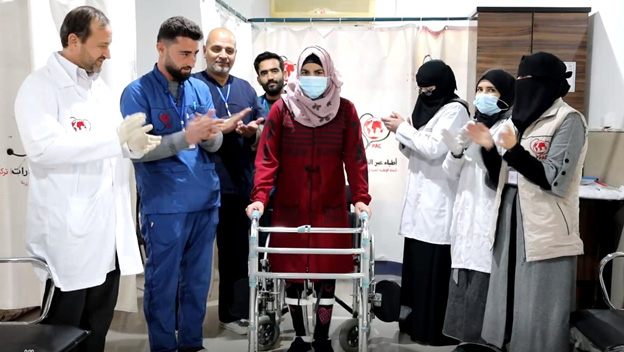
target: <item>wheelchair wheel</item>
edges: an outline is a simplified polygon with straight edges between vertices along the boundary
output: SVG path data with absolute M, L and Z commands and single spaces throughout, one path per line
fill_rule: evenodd
M 339 342 L 342 349 L 346 352 L 358 352 L 359 344 L 359 337 L 358 318 L 353 318 L 348 320 L 341 326 L 339 334 Z
M 272 349 L 278 343 L 280 335 L 280 328 L 275 320 L 268 316 L 263 316 L 259 318 L 258 325 L 258 347 L 259 351 L 267 351 Z

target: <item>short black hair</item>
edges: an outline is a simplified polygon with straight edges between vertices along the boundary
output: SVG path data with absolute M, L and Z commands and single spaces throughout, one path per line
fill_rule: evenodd
M 186 37 L 197 41 L 202 40 L 203 34 L 199 26 L 194 22 L 182 16 L 175 16 L 166 20 L 162 23 L 157 36 L 157 42 L 166 41 L 175 41 L 178 36 Z
M 91 25 L 94 20 L 97 20 L 101 28 L 109 24 L 109 20 L 103 12 L 91 6 L 80 6 L 69 12 L 64 19 L 60 31 L 60 37 L 63 49 L 68 47 L 68 36 L 73 33 L 84 43 L 91 34 Z
M 281 56 L 278 55 L 272 52 L 265 51 L 257 56 L 254 61 L 254 67 L 257 74 L 259 74 L 259 66 L 261 62 L 266 60 L 273 59 L 277 59 L 279 63 L 279 67 L 281 71 L 284 71 L 284 61 Z

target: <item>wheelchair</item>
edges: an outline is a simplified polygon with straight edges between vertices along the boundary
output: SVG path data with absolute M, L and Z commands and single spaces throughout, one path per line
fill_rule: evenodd
M 620 352 L 624 351 L 624 309 L 616 308 L 611 301 L 603 277 L 603 272 L 606 265 L 615 258 L 624 257 L 624 252 L 614 252 L 606 256 L 601 260 L 599 270 L 599 277 L 603 298 L 610 309 L 591 309 L 577 310 L 571 314 L 570 321 L 572 326 L 571 331 L 571 341 L 577 350 L 591 352 Z
M 88 336 L 89 332 L 76 327 L 40 324 L 48 315 L 53 295 L 55 288 L 54 284 L 50 284 L 44 301 L 41 308 L 40 316 L 32 321 L 16 321 L 0 322 L 0 337 L 2 351 L 64 352 L 69 351 Z M 52 283 L 52 274 L 47 264 L 42 260 L 38 258 L 33 258 L 26 257 L 22 258 L 0 258 L 0 264 L 6 264 L 29 263 L 44 269 L 47 273 L 47 277 Z
M 297 227 L 259 227 L 260 214 L 256 211 L 252 215 L 251 229 L 249 239 L 249 318 L 248 351 L 253 352 L 270 350 L 278 343 L 280 334 L 280 322 L 282 315 L 286 313 L 284 286 L 284 279 L 301 279 L 308 280 L 331 279 L 353 280 L 354 284 L 351 307 L 337 297 L 335 301 L 352 314 L 352 318 L 346 321 L 340 329 L 339 340 L 341 347 L 347 352 L 368 351 L 368 336 L 370 332 L 370 325 L 375 316 L 372 307 L 381 305 L 381 296 L 375 294 L 374 261 L 374 240 L 368 229 L 368 214 L 362 213 L 359 222 L 359 227 L 345 228 L 314 228 L 308 225 Z M 271 272 L 269 263 L 266 257 L 268 253 L 288 254 L 356 255 L 355 264 L 356 270 L 352 273 L 285 273 Z M 354 234 L 355 247 L 350 249 L 326 248 L 269 248 L 270 233 L 316 233 Z M 259 233 L 269 233 L 265 246 L 258 246 Z M 308 322 L 306 305 L 304 307 L 304 324 Z M 304 294 L 313 292 L 315 290 L 304 290 Z M 258 254 L 265 256 L 258 261 Z M 312 284 L 308 281 L 308 288 Z

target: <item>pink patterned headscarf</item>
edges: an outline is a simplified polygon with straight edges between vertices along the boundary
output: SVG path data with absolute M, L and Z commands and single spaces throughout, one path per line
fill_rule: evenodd
M 287 85 L 285 97 L 283 99 L 286 105 L 293 114 L 295 120 L 305 126 L 315 128 L 323 125 L 329 122 L 336 116 L 340 103 L 340 88 L 343 83 L 339 74 L 335 69 L 334 64 L 329 54 L 324 48 L 315 45 L 305 48 L 302 52 L 299 57 L 296 69 L 296 77 L 291 77 Z M 305 95 L 299 86 L 300 71 L 306 58 L 314 53 L 320 60 L 324 71 L 328 79 L 327 87 L 322 96 L 314 100 L 311 99 Z

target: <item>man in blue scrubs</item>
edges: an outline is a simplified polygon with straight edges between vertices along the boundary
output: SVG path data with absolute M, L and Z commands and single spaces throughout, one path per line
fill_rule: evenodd
M 233 34 L 225 28 L 216 28 L 209 33 L 204 51 L 208 69 L 193 76 L 209 84 L 217 116 L 226 117 L 248 108 L 253 109 L 238 125 L 235 130 L 223 132 L 223 143 L 220 149 L 211 156 L 216 165 L 221 185 L 221 206 L 217 231 L 219 282 L 219 319 L 226 329 L 242 334 L 247 332 L 246 322 L 240 318 L 248 307 L 234 305 L 234 284 L 239 280 L 247 277 L 248 242 L 249 220 L 244 210 L 249 203 L 253 179 L 253 169 L 255 152 L 252 148 L 259 138 L 258 128 L 264 119 L 265 113 L 259 102 L 255 91 L 247 81 L 233 76 L 229 73 L 236 56 L 236 42 Z
M 144 311 L 147 323 L 151 351 L 202 351 L 202 326 L 211 276 L 212 254 L 220 202 L 219 181 L 214 164 L 208 156 L 208 152 L 216 152 L 221 145 L 224 131 L 233 130 L 244 112 L 227 120 L 215 119 L 212 98 L 208 87 L 202 82 L 190 76 L 203 35 L 199 27 L 188 19 L 179 16 L 167 19 L 161 26 L 157 39 L 158 60 L 153 70 L 132 83 L 124 90 L 121 100 L 121 110 L 124 116 L 143 111 L 147 116 L 147 122 L 154 125 L 153 133 L 163 137 L 160 146 L 140 159 L 134 160 L 137 185 L 140 197 L 141 231 L 146 241 L 147 257 L 145 273 Z M 176 299 L 179 306 L 176 313 Z M 176 338 L 176 319 L 178 334 Z

